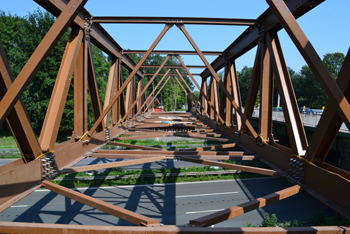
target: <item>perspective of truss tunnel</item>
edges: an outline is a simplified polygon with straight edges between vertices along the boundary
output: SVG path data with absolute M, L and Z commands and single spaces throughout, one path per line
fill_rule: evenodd
M 58 18 L 17 77 L 13 77 L 6 53 L 0 41 L 0 126 L 6 119 L 20 148 L 23 158 L 0 167 L 0 213 L 42 186 L 54 192 L 139 226 L 105 226 L 4 222 L 0 221 L 0 233 L 160 233 L 254 233 L 258 232 L 277 233 L 307 232 L 314 233 L 349 233 L 350 227 L 282 227 L 268 228 L 258 227 L 206 228 L 216 224 L 299 193 L 303 189 L 346 218 L 350 220 L 350 173 L 324 162 L 342 123 L 350 128 L 350 106 L 347 100 L 350 95 L 350 56 L 347 55 L 338 79 L 334 81 L 296 20 L 323 2 L 311 0 L 266 0 L 270 8 L 256 19 L 149 17 L 94 17 L 83 8 L 87 0 L 66 0 L 44 1 L 34 0 Z M 159 221 L 50 182 L 63 173 L 87 171 L 175 159 L 271 176 L 283 177 L 292 183 L 290 187 L 242 204 L 195 219 L 181 225 L 162 225 Z M 284 28 L 328 96 L 329 100 L 311 141 L 307 141 L 277 32 Z M 72 28 L 52 95 L 39 140 L 35 136 L 24 106 L 21 96 L 33 79 L 37 71 L 69 27 Z M 99 23 L 129 23 L 164 24 L 163 29 L 147 51 L 124 51 Z M 245 25 L 248 29 L 222 52 L 201 51 L 185 27 L 188 24 L 233 25 Z M 188 137 L 222 142 L 222 145 L 173 151 L 150 147 L 119 143 L 114 140 L 164 137 L 167 136 Z M 155 96 L 155 90 L 161 85 L 160 91 L 171 78 L 178 82 L 188 96 L 188 112 L 178 113 L 164 112 L 158 113 L 151 111 Z M 238 81 L 234 61 L 256 45 L 257 51 L 247 101 L 243 113 Z M 274 139 L 272 129 L 272 96 L 274 78 L 278 85 L 291 147 L 282 146 Z M 106 94 L 103 108 L 99 99 L 91 48 L 92 42 L 112 58 Z M 70 82 L 74 72 L 74 133 L 70 141 L 55 145 Z M 176 27 L 181 30 L 192 46 L 194 51 L 153 51 L 156 46 L 171 27 Z M 166 54 L 166 58 L 146 85 L 143 79 L 146 75 L 141 69 L 146 59 L 151 53 Z M 200 75 L 202 82 L 198 84 L 188 68 L 199 67 L 194 65 L 185 65 L 179 55 L 194 54 L 199 56 L 206 68 Z M 110 163 L 72 167 L 86 157 L 132 159 Z M 272 169 L 268 169 L 218 162 L 226 159 L 235 160 L 261 160 Z M 87 86 L 89 90 L 95 119 L 94 127 L 87 129 Z M 259 127 L 255 130 L 251 123 L 256 98 L 260 89 Z M 188 75 L 200 91 L 200 96 L 198 101 L 182 75 Z M 147 98 L 145 92 L 157 75 L 163 77 Z M 99 148 L 107 144 L 120 146 L 139 150 L 108 150 Z M 183 66 L 170 66 L 165 63 L 173 55 Z M 145 54 L 137 65 L 130 57 L 130 53 Z M 121 65 L 130 71 L 128 78 L 123 82 L 121 75 Z M 218 55 L 214 62 L 209 63 L 205 55 Z M 225 66 L 223 82 L 216 72 Z M 238 146 L 244 151 L 221 151 Z M 166 74 L 159 74 L 162 68 L 168 68 Z M 160 123 L 165 117 L 172 123 Z M 187 74 L 180 73 L 178 68 L 184 68 Z M 209 90 L 206 83 L 209 77 L 210 81 Z M 218 89 L 223 92 L 220 99 Z M 118 137 L 123 134 L 131 137 Z M 135 79 L 139 81 L 136 88 Z M 125 98 L 123 92 L 127 88 Z

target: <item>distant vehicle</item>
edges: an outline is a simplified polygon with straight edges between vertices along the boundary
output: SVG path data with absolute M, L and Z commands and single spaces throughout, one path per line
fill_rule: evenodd
M 273 107 L 273 111 L 277 111 L 282 112 L 283 111 L 282 107 Z
M 299 107 L 299 112 L 303 114 L 311 114 L 309 115 L 313 114 L 315 113 L 308 107 L 305 107 L 305 111 L 303 107 Z
M 156 101 L 156 108 L 153 110 L 156 112 L 164 112 L 164 108 L 162 103 L 160 103 L 160 102 L 156 97 L 154 101 L 155 103 Z

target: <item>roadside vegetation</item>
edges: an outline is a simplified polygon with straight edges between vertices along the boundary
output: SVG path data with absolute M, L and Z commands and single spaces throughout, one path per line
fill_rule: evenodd
M 231 169 L 218 168 L 209 166 L 199 167 L 177 168 L 146 169 L 130 170 L 123 171 L 123 167 L 117 167 L 105 172 L 96 172 L 90 173 L 86 172 L 72 173 L 66 175 L 62 175 L 59 177 L 78 178 L 75 180 L 69 180 L 53 181 L 56 183 L 63 186 L 71 188 L 82 187 L 109 186 L 126 185 L 149 184 L 155 184 L 168 183 L 183 182 L 206 181 L 231 179 L 250 178 L 265 177 L 264 175 L 249 173 L 235 173 L 223 175 L 218 174 L 216 175 L 205 174 L 205 172 L 226 171 L 230 171 Z M 225 162 L 227 163 L 260 167 L 267 168 L 269 167 L 263 163 L 258 161 L 254 162 L 247 162 L 226 160 Z M 124 176 L 123 178 L 117 179 L 97 179 L 93 180 L 81 179 L 79 178 L 96 177 L 99 176 Z M 178 175 L 170 175 L 170 173 L 176 174 L 181 173 L 189 173 L 192 172 L 198 172 L 198 174 L 194 175 L 176 176 Z M 154 175 L 156 174 L 162 174 L 162 177 L 142 177 L 142 175 Z
M 320 210 L 312 213 L 311 217 L 308 220 L 304 221 L 295 220 L 279 222 L 277 217 L 276 214 L 272 214 L 266 213 L 261 224 L 257 226 L 250 223 L 247 224 L 247 227 L 300 227 L 321 226 L 346 226 L 350 225 L 350 221 L 339 215 L 337 216 L 326 216 L 323 209 Z

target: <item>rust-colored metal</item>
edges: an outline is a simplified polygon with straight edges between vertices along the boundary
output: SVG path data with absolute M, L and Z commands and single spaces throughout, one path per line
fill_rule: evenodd
M 317 126 L 313 137 L 307 150 L 305 156 L 306 159 L 315 163 L 320 164 L 324 161 L 337 135 L 342 124 L 342 121 L 333 104 L 328 99 L 325 109 Z M 349 101 L 350 85 L 350 48 L 349 50 L 343 64 L 338 76 L 337 83 Z
M 42 154 L 42 151 L 39 144 L 37 140 L 33 129 L 31 125 L 22 99 L 21 99 L 15 104 L 14 109 L 10 113 L 7 119 L 7 121 L 15 139 L 23 157 L 23 160 L 30 161 L 34 159 L 38 156 Z M 11 68 L 0 38 L 0 99 L 2 98 L 14 81 L 14 77 Z
M 149 106 L 151 105 L 148 103 L 153 103 L 154 99 L 153 97 L 152 99 L 152 96 L 157 89 L 165 78 L 170 71 L 170 69 L 168 69 L 168 71 L 164 74 L 162 78 L 151 93 L 141 107 L 136 114 L 136 115 L 140 113 L 143 110 L 143 112 L 146 112 L 146 110 L 144 110 L 143 109 L 146 104 Z M 166 83 L 167 83 L 170 78 L 170 75 L 163 85 L 163 88 Z M 157 95 L 153 96 L 155 97 L 157 96 L 159 92 L 158 91 Z M 161 87 L 160 91 L 162 89 Z
M 236 145 L 236 143 L 230 143 L 232 144 L 217 145 L 215 146 L 201 147 L 186 149 L 181 149 L 178 151 L 198 151 L 215 150 L 229 148 L 235 147 Z
M 63 35 L 66 31 L 74 19 L 83 7 L 87 0 L 77 0 L 75 1 L 70 1 L 55 22 L 49 31 L 45 36 L 26 64 L 21 71 L 15 80 L 2 99 L 0 103 L 0 126 L 2 124 L 12 110 L 14 106 L 20 98 L 25 90 L 28 86 L 43 63 Z
M 79 52 L 75 66 L 74 75 L 74 131 L 73 136 L 74 140 L 79 140 L 88 129 L 87 123 L 87 119 L 88 113 L 87 114 L 88 107 L 87 96 L 88 98 L 87 91 L 87 78 L 85 72 L 85 63 L 86 65 L 84 53 L 86 53 L 85 46 L 86 40 L 82 40 L 84 41 L 81 43 Z
M 267 233 L 286 234 L 308 233 L 312 234 L 316 233 L 321 234 L 341 234 L 349 232 L 350 228 L 346 226 L 314 227 L 229 227 L 217 228 L 195 227 L 189 227 L 169 225 L 161 227 L 154 227 L 150 228 L 146 227 L 114 226 L 104 226 L 102 229 L 101 226 L 84 225 L 84 233 L 89 234 L 122 234 L 126 233 L 131 234 L 158 234 L 156 233 L 162 234 L 193 233 L 197 233 L 234 234 L 248 233 L 252 234 Z M 56 232 L 63 233 L 61 232 L 77 233 L 81 233 L 81 225 L 50 224 L 44 224 L 13 222 L 0 222 L 0 229 L 8 233 L 25 233 L 32 234 L 30 233 Z
M 61 64 L 52 94 L 45 118 L 41 132 L 39 140 L 41 147 L 44 151 L 48 151 L 53 149 L 56 143 L 58 133 L 69 89 L 71 82 L 74 69 L 76 64 L 84 34 L 82 30 L 72 30 Z
M 255 19 L 237 19 L 211 18 L 177 17 L 116 17 L 96 16 L 93 18 L 93 22 L 100 23 L 121 23 L 144 24 L 166 24 L 171 23 L 175 24 L 180 22 L 184 24 L 195 24 L 216 25 L 241 25 L 248 26 L 257 24 Z
M 254 167 L 240 165 L 234 164 L 225 163 L 208 160 L 202 159 L 197 159 L 190 157 L 180 156 L 181 160 L 207 165 L 216 166 L 229 169 L 233 169 L 253 173 L 265 175 L 274 176 L 281 175 L 281 174 L 274 170 L 258 168 Z
M 58 18 L 15 80 L 13 76 L 5 52 L 0 40 L 0 126 L 6 118 L 24 158 L 0 167 L 0 213 L 43 185 L 53 191 L 143 227 L 112 227 L 14 223 L 0 222 L 0 233 L 42 233 L 46 232 L 95 233 L 239 233 L 265 232 L 270 233 L 345 233 L 350 232 L 349 227 L 251 228 L 203 228 L 226 220 L 298 193 L 302 187 L 310 194 L 350 220 L 350 206 L 348 200 L 350 189 L 350 173 L 324 161 L 343 121 L 350 128 L 349 81 L 349 52 L 336 82 L 332 78 L 306 36 L 295 20 L 323 1 L 307 0 L 266 0 L 270 8 L 255 20 L 175 17 L 94 17 L 82 7 L 87 0 L 66 0 L 44 1 L 34 0 Z M 193 227 L 160 225 L 158 221 L 124 209 L 49 182 L 61 173 L 95 170 L 113 167 L 155 162 L 168 159 L 175 159 L 273 176 L 283 176 L 296 185 L 264 197 L 189 222 Z M 294 92 L 277 33 L 283 26 L 299 50 L 328 96 L 329 100 L 309 147 L 301 121 Z M 73 29 L 65 51 L 40 136 L 37 142 L 21 97 L 38 70 L 69 26 Z M 148 50 L 123 50 L 99 23 L 158 23 L 166 25 Z M 185 28 L 184 24 L 245 25 L 249 28 L 223 52 L 201 51 Z M 153 138 L 159 136 L 176 136 L 235 143 L 174 151 L 152 147 L 114 142 L 110 140 Z M 167 112 L 154 113 L 151 109 L 154 99 L 165 86 L 173 75 L 188 97 L 189 113 Z M 273 139 L 272 118 L 273 77 L 275 77 L 281 98 L 291 147 L 281 146 Z M 258 44 L 246 106 L 243 114 L 235 60 Z M 55 145 L 68 90 L 74 72 L 74 131 L 71 140 Z M 102 111 L 91 47 L 91 42 L 111 57 L 109 77 Z M 153 51 L 156 46 L 173 24 L 177 24 L 193 47 L 195 51 Z M 77 167 L 73 166 L 86 157 L 130 159 L 122 161 Z M 218 162 L 217 160 L 260 160 L 272 168 L 266 169 Z M 255 102 L 260 92 L 259 128 L 256 132 L 251 125 Z M 87 125 L 87 89 L 90 93 L 95 123 L 90 130 Z M 150 54 L 164 54 L 168 56 L 161 65 L 149 65 L 143 64 Z M 192 109 L 194 93 L 181 75 L 188 75 L 200 92 L 196 109 Z M 179 55 L 198 55 L 205 65 L 185 65 Z M 146 99 L 145 92 L 157 75 L 164 75 L 151 94 Z M 142 68 L 159 68 L 146 85 Z M 106 144 L 138 150 L 100 150 Z M 164 65 L 170 56 L 176 56 L 181 65 Z M 137 65 L 128 54 L 145 54 Z M 188 68 L 207 68 L 200 74 L 192 74 Z M 130 73 L 124 83 L 121 66 L 125 66 Z M 225 66 L 225 75 L 222 82 L 216 72 Z M 206 58 L 209 55 L 220 55 L 210 64 Z M 201 88 L 196 81 L 193 75 L 201 75 Z M 184 68 L 187 74 L 181 74 L 177 68 Z M 206 79 L 210 76 L 211 82 L 208 90 Z M 169 70 L 164 74 L 159 73 L 163 67 Z M 46 165 L 45 161 L 50 161 L 51 169 Z M 241 148 L 227 151 L 236 146 Z M 220 98 L 218 88 L 223 92 Z M 132 137 L 119 137 L 123 134 Z M 123 92 L 127 87 L 125 99 Z M 176 73 L 171 73 L 171 69 L 175 69 Z M 176 77 L 181 76 L 182 83 Z
M 43 186 L 48 189 L 54 192 L 62 195 L 69 198 L 107 213 L 125 220 L 139 226 L 159 226 L 158 220 L 153 219 L 119 207 L 100 200 L 86 195 L 72 190 L 56 184 L 46 180 L 47 181 L 43 181 Z
M 349 129 L 350 129 L 350 105 L 339 87 L 328 71 L 326 67 L 299 25 L 291 12 L 288 7 L 283 0 L 276 1 L 270 0 L 266 0 L 270 7 L 276 15 L 279 20 L 305 60 L 330 100 L 336 108 L 337 112 Z
M 150 53 L 152 54 L 157 54 L 182 55 L 197 55 L 197 52 L 195 51 L 171 51 L 159 50 L 155 50 Z M 145 54 L 146 52 L 146 50 L 124 50 L 126 51 L 122 51 L 126 54 Z M 205 55 L 210 55 L 214 56 L 218 55 L 222 55 L 222 52 L 216 51 L 203 51 L 201 52 Z
M 109 142 L 106 143 L 109 145 L 111 145 L 123 147 L 135 149 L 148 150 L 159 150 L 161 151 L 162 149 L 154 147 L 146 146 L 137 145 L 122 143 L 109 141 Z
M 167 24 L 159 35 L 153 43 L 147 52 L 142 58 L 133 70 L 129 76 L 118 91 L 116 95 L 113 98 L 110 103 L 103 112 L 101 116 L 97 119 L 95 124 L 94 125 L 89 131 L 87 135 L 89 139 L 90 138 L 97 128 L 102 121 L 102 120 L 107 113 L 111 108 L 118 98 L 122 93 L 128 84 L 131 80 L 136 74 L 139 69 L 145 61 L 149 55 L 150 53 L 156 46 L 165 34 L 173 25 L 171 24 Z
M 279 201 L 299 193 L 301 189 L 300 185 L 295 185 L 288 188 L 268 195 L 248 202 L 244 203 L 240 205 L 229 208 L 194 220 L 190 220 L 190 224 L 199 226 L 203 227 L 207 227 L 238 216 L 248 212 L 265 206 L 277 201 Z
M 179 28 L 184 34 L 193 47 L 197 52 L 199 56 L 210 71 L 212 76 L 216 81 L 223 92 L 232 104 L 235 109 L 241 117 L 243 122 L 245 122 L 245 124 L 248 128 L 251 134 L 257 139 L 258 135 L 250 123 L 245 117 L 243 113 L 241 108 L 229 93 L 223 83 L 214 70 L 211 65 L 207 60 L 192 38 L 186 29 L 183 24 L 176 24 Z
M 126 112 L 126 113 L 123 117 L 121 121 L 124 121 L 130 113 L 132 109 L 137 103 L 141 98 L 144 93 L 145 93 L 147 89 L 152 83 L 163 67 L 168 60 L 169 60 L 170 56 L 167 56 L 163 62 L 159 67 L 155 74 L 153 76 L 149 81 L 147 85 L 145 86 L 141 92 L 137 97 L 135 101 L 130 105 L 130 110 Z M 166 75 L 165 73 L 164 75 Z M 129 106 L 128 104 L 127 106 Z
M 142 164 L 146 163 L 151 162 L 161 161 L 166 159 L 166 157 L 162 156 L 161 157 L 157 157 L 144 159 L 138 159 L 125 161 L 109 163 L 97 164 L 96 165 L 82 166 L 70 168 L 65 168 L 63 171 L 63 173 L 70 173 L 79 172 L 96 170 L 109 168 L 125 166 L 132 165 Z

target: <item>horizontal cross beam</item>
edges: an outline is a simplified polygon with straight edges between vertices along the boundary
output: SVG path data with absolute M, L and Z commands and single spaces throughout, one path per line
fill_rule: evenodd
M 251 26 L 256 25 L 257 20 L 253 19 L 243 19 L 221 18 L 206 18 L 184 17 L 127 17 L 105 16 L 93 16 L 93 23 L 107 23 L 140 24 L 166 24 L 170 23 L 174 24 L 178 23 L 185 24 L 192 24 L 213 25 L 232 25 Z
M 187 68 L 206 68 L 206 66 L 202 65 L 186 65 Z M 181 65 L 166 65 L 162 67 L 166 68 L 183 68 L 183 66 Z M 157 68 L 161 65 L 144 65 L 140 67 L 147 68 Z
M 150 53 L 152 54 L 161 54 L 178 55 L 198 55 L 196 51 L 177 51 L 159 50 L 155 50 Z M 145 54 L 146 52 L 146 50 L 127 50 L 123 51 L 123 54 Z M 215 56 L 224 54 L 222 53 L 224 52 L 215 51 L 203 51 L 201 52 L 205 55 L 210 55 Z

